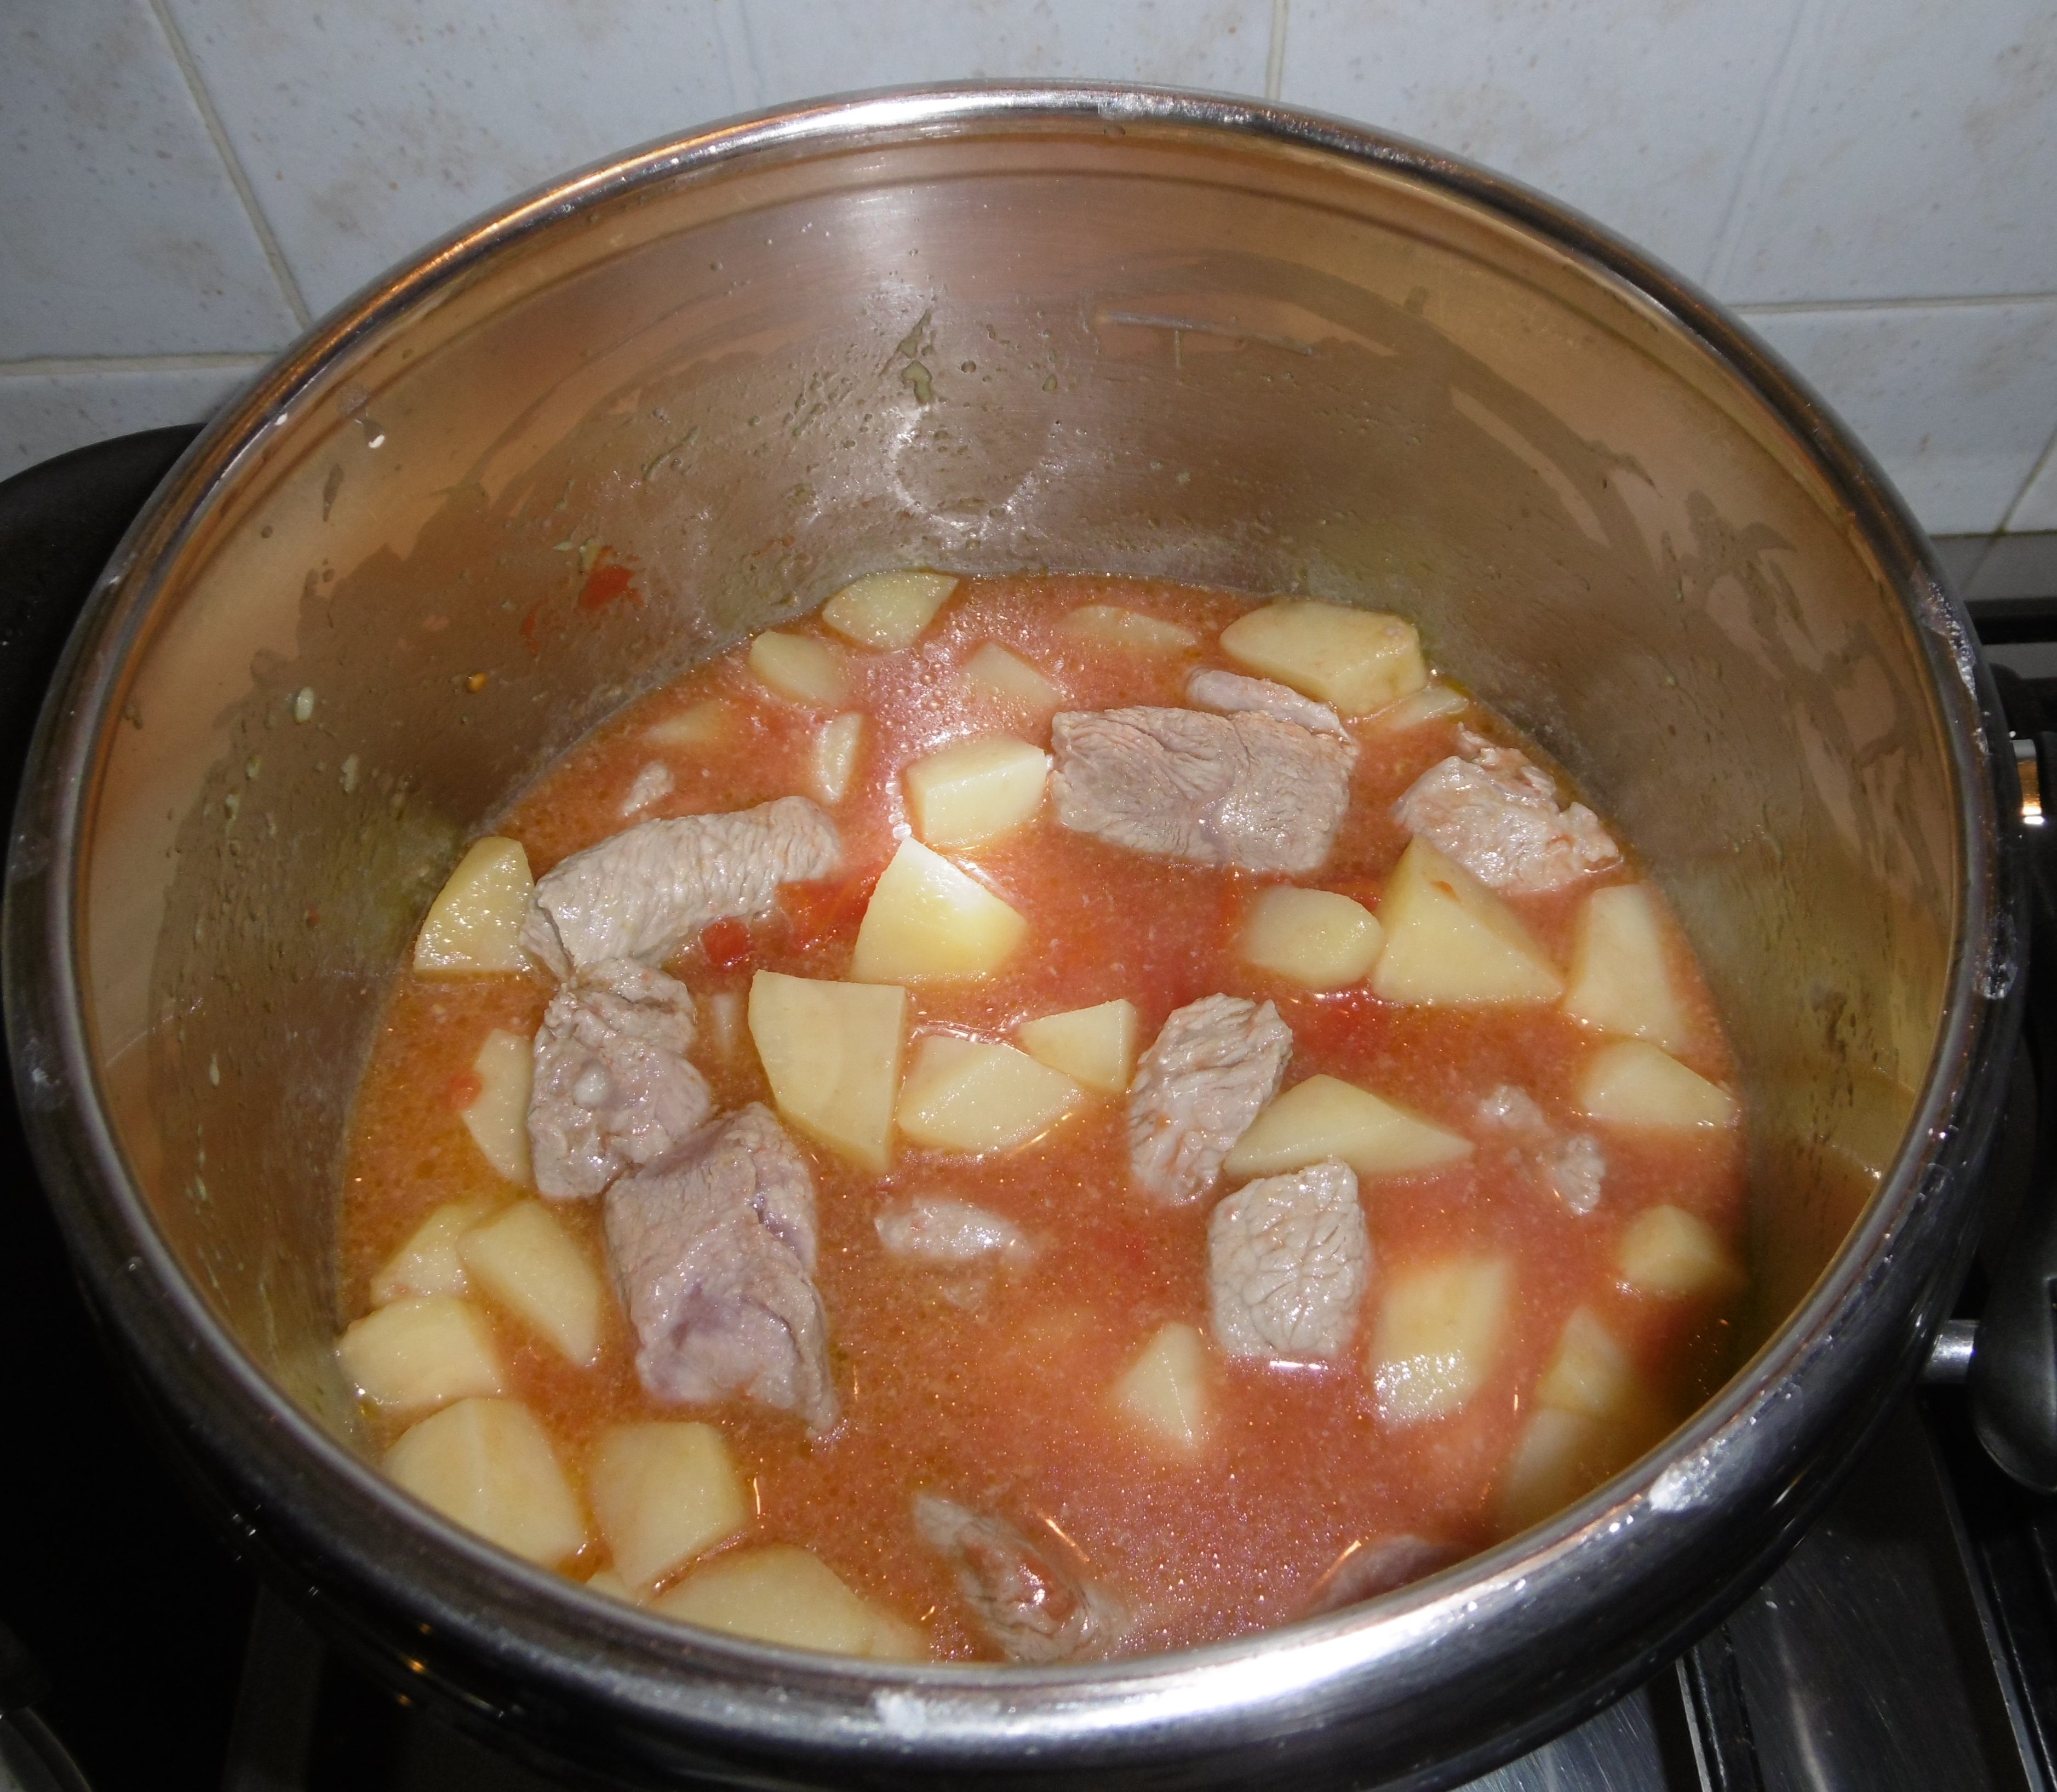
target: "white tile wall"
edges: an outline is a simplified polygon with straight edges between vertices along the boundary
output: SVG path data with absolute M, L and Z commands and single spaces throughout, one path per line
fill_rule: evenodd
M 300 325 L 434 236 L 541 180 L 637 141 L 820 92 L 975 76 L 1082 76 L 1261 93 L 1399 131 L 1485 162 L 1585 209 L 1738 304 L 1865 435 L 1932 529 L 2057 529 L 2057 18 L 2050 0 L 958 0 L 946 6 L 854 7 L 814 0 L 25 0 L 0 10 L 0 474 L 82 441 L 211 405 Z

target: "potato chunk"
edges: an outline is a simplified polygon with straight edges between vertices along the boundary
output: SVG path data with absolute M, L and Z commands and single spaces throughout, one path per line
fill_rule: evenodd
M 1734 1097 L 1654 1046 L 1635 1040 L 1604 1047 L 1588 1058 L 1578 1081 L 1575 1096 L 1579 1110 L 1592 1118 L 1617 1124 L 1678 1130 L 1711 1130 L 1734 1126 L 1740 1113 Z
M 1664 1204 L 1645 1210 L 1626 1227 L 1617 1249 L 1616 1263 L 1624 1281 L 1639 1293 L 1670 1298 L 1734 1291 L 1742 1282 L 1742 1271 L 1717 1233 L 1698 1218 L 1675 1206 Z
M 821 613 L 823 622 L 845 637 L 870 647 L 887 650 L 905 649 L 918 638 L 960 582 L 954 575 L 921 571 L 898 571 L 872 573 L 850 582 L 828 600 Z
M 396 1411 L 426 1410 L 473 1396 L 497 1394 L 503 1391 L 503 1373 L 489 1326 L 484 1316 L 461 1298 L 446 1294 L 403 1298 L 376 1310 L 347 1327 L 338 1345 L 338 1355 L 343 1370 L 364 1397 L 379 1406 Z
M 905 1048 L 908 1005 L 906 991 L 895 985 L 828 981 L 759 970 L 751 981 L 747 1011 L 749 1029 L 779 1113 L 807 1136 L 874 1172 L 883 1172 L 890 1162 L 890 1128 Z
M 586 1527 L 578 1503 L 541 1425 L 520 1402 L 501 1398 L 466 1399 L 414 1425 L 397 1441 L 385 1458 L 385 1473 L 404 1489 L 487 1540 L 540 1565 L 553 1568 L 578 1552 L 586 1544 Z
M 1405 848 L 1382 894 L 1380 911 L 1385 942 L 1370 977 L 1373 992 L 1386 1000 L 1428 1005 L 1540 1004 L 1552 1001 L 1562 992 L 1563 981 L 1555 967 L 1511 909 L 1481 882 L 1418 836 Z
M 587 1486 L 594 1516 L 612 1555 L 614 1566 L 631 1595 L 640 1596 L 673 1569 L 742 1529 L 750 1514 L 743 1489 L 719 1431 L 705 1422 L 653 1421 L 611 1425 L 595 1441 L 589 1461 Z
M 690 748 L 705 747 L 726 741 L 735 724 L 735 705 L 719 698 L 708 698 L 696 701 L 674 714 L 652 724 L 644 731 L 644 739 L 661 746 Z
M 900 1095 L 896 1118 L 902 1132 L 918 1144 L 955 1152 L 977 1152 L 1001 1149 L 1023 1143 L 1048 1130 L 1079 1104 L 1082 1092 L 1071 1078 L 1009 1045 L 932 1033 L 920 1041 Z
M 468 1280 L 456 1247 L 459 1238 L 492 1211 L 492 1203 L 482 1200 L 444 1203 L 433 1211 L 373 1277 L 368 1293 L 375 1306 L 409 1296 L 465 1294 Z
M 1511 1459 L 1496 1502 L 1498 1525 L 1503 1535 L 1510 1535 L 1550 1516 L 1611 1477 L 1639 1453 L 1636 1436 L 1623 1427 L 1582 1412 L 1546 1406 L 1537 1410 L 1526 1425 Z
M 473 1069 L 479 1080 L 479 1091 L 461 1112 L 464 1123 L 487 1161 L 504 1179 L 524 1186 L 533 1186 L 526 1120 L 533 1078 L 533 1049 L 530 1040 L 497 1028 L 489 1033 L 474 1059 Z
M 1626 1421 L 1635 1413 L 1640 1401 L 1637 1374 L 1627 1353 L 1587 1307 L 1575 1308 L 1566 1322 L 1552 1356 L 1538 1385 L 1536 1397 L 1540 1404 L 1615 1421 Z
M 1344 716 L 1367 716 L 1423 687 L 1428 678 L 1416 628 L 1400 617 L 1321 601 L 1298 600 L 1271 604 L 1240 617 L 1221 632 L 1221 647 L 1239 664 L 1334 707 Z
M 747 656 L 749 669 L 775 694 L 799 705 L 823 709 L 836 709 L 848 700 L 848 687 L 838 654 L 828 645 L 812 637 L 767 631 L 754 637 Z
M 850 787 L 862 747 L 865 717 L 854 712 L 838 716 L 815 730 L 810 755 L 810 776 L 814 797 L 823 805 L 831 807 L 840 802 Z
M 964 846 L 988 840 L 1028 821 L 1041 805 L 1051 759 L 1041 748 L 1007 735 L 990 735 L 961 740 L 910 763 L 902 772 L 915 834 L 931 846 Z
M 1405 1425 L 1445 1416 L 1463 1407 L 1482 1387 L 1500 1356 L 1513 1285 L 1512 1266 L 1501 1258 L 1459 1257 L 1403 1271 L 1392 1278 L 1381 1307 L 1372 1346 L 1370 1368 L 1381 1417 L 1386 1423 Z
M 725 1554 L 699 1569 L 652 1603 L 652 1609 L 680 1621 L 787 1647 L 884 1660 L 918 1660 L 929 1655 L 927 1640 L 917 1628 L 859 1596 L 815 1556 L 792 1544 L 772 1544 Z
M 1468 1156 L 1474 1148 L 1471 1140 L 1443 1130 L 1355 1085 L 1326 1075 L 1316 1075 L 1286 1090 L 1264 1109 L 1231 1149 L 1223 1166 L 1231 1179 L 1277 1176 L 1331 1159 L 1341 1159 L 1361 1177 L 1433 1168 Z
M 906 981 L 983 977 L 997 969 L 1009 957 L 1027 933 L 1027 921 L 1019 912 L 946 859 L 911 839 L 902 842 L 874 887 L 858 932 L 850 974 L 858 981 Z
M 1000 699 L 1035 714 L 1054 711 L 1063 701 L 1063 693 L 1038 668 L 999 644 L 987 641 L 965 660 L 962 672 L 966 681 L 987 696 Z
M 1692 1026 L 1667 965 L 1664 924 L 1657 902 L 1647 886 L 1638 884 L 1603 887 L 1590 895 L 1578 914 L 1569 977 L 1561 1005 L 1566 1013 L 1602 1031 L 1639 1038 L 1672 1053 L 1691 1044 Z
M 1017 1040 L 1030 1057 L 1097 1093 L 1117 1094 L 1126 1091 L 1132 1076 L 1137 1053 L 1139 1017 L 1135 1005 L 1123 998 L 1092 1006 L 1024 1021 L 1017 1029 Z
M 1334 892 L 1276 886 L 1262 891 L 1251 904 L 1244 922 L 1240 943 L 1241 955 L 1251 965 L 1317 990 L 1340 989 L 1360 981 L 1372 970 L 1384 943 L 1383 928 L 1369 910 L 1348 897 Z
M 606 1293 L 600 1273 L 541 1200 L 524 1200 L 462 1235 L 457 1247 L 467 1274 L 480 1290 L 553 1346 L 569 1362 L 590 1366 L 600 1353 Z
M 533 882 L 524 846 L 513 839 L 489 836 L 471 845 L 431 904 L 417 938 L 414 961 L 417 973 L 432 975 L 522 972 L 529 962 L 520 944 L 520 935 L 533 898 Z
M 1174 1321 L 1162 1326 L 1133 1363 L 1114 1385 L 1113 1397 L 1119 1409 L 1155 1441 L 1187 1453 L 1199 1449 L 1211 1432 L 1213 1416 L 1205 1342 L 1199 1330 L 1189 1324 Z
M 1198 636 L 1182 626 L 1119 606 L 1086 605 L 1068 613 L 1060 624 L 1066 632 L 1088 642 L 1135 652 L 1159 654 L 1179 653 L 1198 647 Z

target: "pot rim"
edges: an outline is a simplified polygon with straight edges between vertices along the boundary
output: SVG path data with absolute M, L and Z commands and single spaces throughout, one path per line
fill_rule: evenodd
M 1955 1286 L 1932 1267 L 1969 1200 L 1961 1162 L 1982 1148 L 2020 997 L 2019 877 L 1995 787 L 2012 775 L 1987 737 L 1994 705 L 1972 633 L 1920 530 L 1875 462 L 1782 360 L 1708 296 L 1587 219 L 1516 182 L 1399 137 L 1270 104 L 1116 84 L 954 84 L 813 101 L 671 137 L 596 163 L 461 229 L 359 291 L 290 346 L 186 453 L 117 552 L 68 650 L 32 750 L 12 839 L 6 923 L 6 1019 L 21 1101 L 38 1160 L 93 1298 L 247 1505 L 422 1621 L 526 1675 L 656 1722 L 684 1723 L 745 1746 L 862 1751 L 905 1762 L 989 1760 L 1033 1746 L 1052 1767 L 1084 1749 L 1156 1758 L 1304 1728 L 1353 1703 L 1390 1706 L 1512 1610 L 1550 1606 L 1548 1627 L 1575 1648 L 1608 1583 L 1651 1550 L 1716 1536 L 1733 1502 L 1777 1512 L 1789 1538 L 1833 1487 L 1803 1467 L 1808 1389 L 1841 1408 L 1867 1382 L 1896 1392 Z M 1900 604 L 1931 672 L 1956 791 L 1962 910 L 1935 1047 L 1901 1148 L 1852 1231 L 1806 1297 L 1747 1364 L 1659 1448 L 1545 1524 L 1361 1608 L 1198 1648 L 1084 1668 L 846 1667 L 765 1645 L 696 1636 L 501 1555 L 409 1499 L 291 1402 L 247 1358 L 177 1266 L 109 1128 L 85 1033 L 74 923 L 93 769 L 129 664 L 173 565 L 208 508 L 353 351 L 528 238 L 604 202 L 682 178 L 739 175 L 769 157 L 1001 129 L 1017 121 L 1260 140 L 1408 177 L 1512 222 L 1656 307 L 1771 411 L 1841 501 Z M 1681 1631 L 1618 1642 L 1611 1671 L 1464 1758 L 1475 1770 L 1630 1684 Z M 404 1512 L 409 1534 L 376 1550 L 336 1529 L 351 1508 L 375 1520 Z M 450 1574 L 506 1589 L 489 1611 L 423 1590 Z M 1684 1614 L 1690 1626 L 1768 1564 L 1761 1548 L 1741 1584 L 1702 1592 Z M 769 1687 L 777 1699 L 739 1705 L 739 1689 Z

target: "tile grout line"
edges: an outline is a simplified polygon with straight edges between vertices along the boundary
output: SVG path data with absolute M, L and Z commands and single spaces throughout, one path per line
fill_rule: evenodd
M 1832 299 L 1785 300 L 1736 303 L 1730 308 L 1745 317 L 1830 311 L 1855 312 L 1917 309 L 1960 309 L 1984 306 L 2057 304 L 2057 291 L 2027 291 L 1989 294 L 1904 295 L 1886 298 L 1838 299 Z
M 244 204 L 264 253 L 300 330 L 312 324 L 313 316 L 283 250 L 260 203 L 183 37 L 170 13 L 167 0 L 149 0 L 149 8 L 157 21 L 240 202 Z
M 1264 92 L 1266 101 L 1275 103 L 1282 100 L 1287 30 L 1289 23 L 1290 0 L 1272 0 L 1270 38 L 1267 50 Z
M 0 360 L 0 379 L 57 376 L 80 374 L 248 369 L 264 365 L 275 351 L 268 348 L 247 351 L 129 356 L 28 357 L 18 360 Z
M 1786 40 L 1747 145 L 1737 177 L 1702 272 L 1702 283 L 1719 297 L 1738 253 L 1748 200 L 1754 198 L 1769 158 L 1775 129 L 1786 117 L 1812 37 L 1808 27 L 1829 0 L 1799 0 Z
M 2000 533 L 2040 533 L 2047 531 L 2016 529 L 2014 525 L 2014 518 L 2040 478 L 2057 464 L 2057 431 L 2053 431 L 2052 437 L 2003 513 L 2000 529 Z

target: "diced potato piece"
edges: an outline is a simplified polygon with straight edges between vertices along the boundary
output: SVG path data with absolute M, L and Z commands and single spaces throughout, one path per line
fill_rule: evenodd
M 1663 1204 L 1645 1210 L 1626 1227 L 1617 1249 L 1616 1263 L 1625 1282 L 1636 1291 L 1662 1298 L 1733 1291 L 1743 1280 L 1741 1269 L 1717 1233 L 1698 1218 L 1675 1206 Z
M 1241 952 L 1246 961 L 1314 989 L 1334 989 L 1358 982 L 1371 971 L 1383 945 L 1384 934 L 1379 921 L 1360 904 L 1339 893 L 1276 886 L 1262 891 L 1250 906 L 1242 932 Z
M 474 1058 L 472 1068 L 480 1080 L 480 1090 L 461 1113 L 466 1127 L 488 1163 L 505 1180 L 528 1187 L 533 1183 L 526 1121 L 533 1079 L 533 1046 L 530 1040 L 497 1028 L 488 1033 Z
M 644 739 L 659 745 L 683 747 L 704 747 L 717 744 L 728 738 L 735 721 L 733 704 L 719 699 L 710 698 L 696 701 L 676 713 L 652 724 L 644 730 Z
M 467 1278 L 456 1247 L 459 1238 L 493 1210 L 490 1201 L 447 1203 L 438 1207 L 374 1275 L 368 1292 L 375 1306 L 406 1297 L 435 1294 L 462 1294 L 468 1290 Z
M 780 1114 L 807 1135 L 874 1172 L 882 1172 L 890 1162 L 890 1129 L 905 1046 L 908 1004 L 906 989 L 892 985 L 837 982 L 760 971 L 753 977 L 748 1003 L 748 1027 Z
M 846 638 L 878 649 L 905 649 L 921 634 L 959 583 L 954 575 L 921 571 L 875 573 L 857 579 L 828 599 L 821 613 L 823 622 Z
M 1198 646 L 1198 636 L 1181 626 L 1119 606 L 1087 605 L 1068 612 L 1060 624 L 1066 632 L 1093 643 L 1133 651 L 1161 654 L 1179 653 Z
M 961 740 L 913 762 L 902 772 L 914 831 L 929 846 L 964 846 L 986 840 L 1028 821 L 1040 806 L 1051 759 L 1041 748 L 1009 735 L 992 735 Z
M 610 1426 L 595 1441 L 589 1464 L 587 1491 L 599 1529 L 612 1552 L 615 1568 L 632 1594 L 644 1593 L 670 1571 L 742 1529 L 750 1514 L 743 1486 L 719 1431 L 703 1422 L 652 1421 Z
M 1357 1086 L 1326 1075 L 1316 1075 L 1277 1096 L 1243 1135 L 1224 1161 L 1224 1170 L 1231 1179 L 1266 1176 L 1290 1172 L 1331 1159 L 1341 1159 L 1361 1176 L 1403 1173 L 1437 1167 L 1468 1157 L 1474 1148 L 1470 1140 L 1449 1133 Z
M 1513 1453 L 1497 1499 L 1497 1518 L 1501 1533 L 1511 1535 L 1551 1516 L 1611 1476 L 1638 1453 L 1636 1437 L 1622 1427 L 1584 1413 L 1544 1406 L 1531 1417 Z
M 1366 720 L 1369 727 L 1385 733 L 1400 733 L 1437 719 L 1457 715 L 1468 707 L 1468 699 L 1449 687 L 1431 683 L 1379 710 Z
M 988 642 L 980 647 L 964 664 L 964 677 L 986 694 L 1018 705 L 1033 712 L 1054 711 L 1064 699 L 1057 687 L 1035 666 L 997 643 Z
M 1381 1418 L 1389 1424 L 1409 1425 L 1444 1416 L 1461 1409 L 1479 1391 L 1496 1365 L 1504 1337 L 1513 1283 L 1512 1267 L 1505 1259 L 1461 1257 L 1401 1272 L 1391 1280 L 1381 1305 L 1371 1350 L 1371 1371 Z
M 1207 1361 L 1207 1346 L 1199 1330 L 1190 1324 L 1172 1321 L 1161 1326 L 1136 1361 L 1116 1383 L 1112 1395 L 1119 1408 L 1155 1441 L 1187 1453 L 1203 1446 L 1211 1429 L 1213 1414 Z
M 652 1609 L 680 1621 L 787 1647 L 886 1660 L 920 1660 L 929 1653 L 926 1639 L 917 1628 L 860 1597 L 815 1556 L 792 1544 L 772 1544 L 725 1554 L 696 1571 L 652 1604 Z
M 567 1360 L 581 1366 L 591 1365 L 599 1355 L 606 1294 L 600 1272 L 541 1201 L 518 1202 L 497 1216 L 462 1235 L 457 1248 L 468 1275 L 479 1290 L 552 1344 Z
M 472 844 L 430 906 L 417 938 L 414 963 L 417 973 L 432 975 L 521 972 L 529 961 L 520 943 L 520 935 L 533 898 L 533 882 L 524 846 L 513 839 L 489 836 Z
M 464 1400 L 414 1425 L 390 1449 L 383 1464 L 387 1475 L 406 1491 L 488 1540 L 541 1566 L 554 1567 L 578 1552 L 586 1543 L 586 1528 L 579 1505 L 543 1429 L 525 1407 L 511 1399 L 479 1398 Z
M 1344 716 L 1367 716 L 1420 689 L 1428 680 L 1415 627 L 1397 616 L 1315 601 L 1299 600 L 1277 602 L 1248 613 L 1223 630 L 1220 645 L 1239 664 L 1334 706 Z
M 825 806 L 834 806 L 846 794 L 855 771 L 862 739 L 865 717 L 854 712 L 840 716 L 818 728 L 814 736 L 811 752 L 810 773 L 814 797 Z
M 706 1032 L 718 1057 L 725 1061 L 735 1061 L 739 1055 L 744 1042 L 745 1012 L 744 997 L 734 990 L 715 991 L 706 997 Z
M 1370 977 L 1373 992 L 1385 1000 L 1429 1005 L 1538 1004 L 1552 1001 L 1562 992 L 1563 981 L 1540 946 L 1504 902 L 1480 882 L 1418 836 L 1405 848 L 1383 893 L 1379 916 L 1385 930 L 1385 944 Z
M 474 1396 L 497 1394 L 503 1391 L 503 1373 L 488 1321 L 464 1300 L 448 1294 L 404 1298 L 379 1308 L 347 1328 L 338 1345 L 339 1358 L 346 1374 L 364 1396 L 381 1407 L 401 1411 L 431 1409 Z
M 1682 1130 L 1715 1129 L 1735 1125 L 1739 1112 L 1734 1097 L 1654 1046 L 1638 1041 L 1627 1041 L 1603 1048 L 1588 1058 L 1578 1082 L 1575 1098 L 1580 1111 L 1592 1118 L 1618 1124 Z
M 1555 1351 L 1536 1390 L 1540 1404 L 1611 1421 L 1624 1421 L 1635 1410 L 1640 1398 L 1635 1369 L 1627 1352 L 1587 1307 L 1580 1306 L 1568 1318 Z
M 949 861 L 911 839 L 902 841 L 873 890 L 855 941 L 850 975 L 858 981 L 904 981 L 983 977 L 999 969 L 1026 935 L 1028 923 L 1019 912 Z
M 1688 1047 L 1693 1037 L 1690 1021 L 1668 968 L 1663 922 L 1658 904 L 1647 885 L 1603 887 L 1589 896 L 1577 918 L 1571 969 L 1562 1005 L 1567 1013 L 1604 1032 L 1638 1037 L 1672 1053 Z
M 848 688 L 838 655 L 828 645 L 811 637 L 767 631 L 753 638 L 747 659 L 751 671 L 776 694 L 800 705 L 826 709 L 838 708 L 848 700 Z
M 1136 1005 L 1124 998 L 1086 1008 L 1043 1017 L 1022 1023 L 1017 1029 L 1017 1041 L 1032 1057 L 1097 1093 L 1117 1094 L 1126 1091 L 1132 1076 L 1137 1053 L 1139 1020 Z
M 586 1578 L 584 1584 L 587 1590 L 628 1603 L 637 1603 L 636 1596 L 620 1575 L 611 1568 L 599 1569 Z
M 1081 1091 L 1071 1078 L 1009 1045 L 932 1033 L 920 1040 L 899 1097 L 896 1118 L 901 1131 L 916 1143 L 945 1150 L 974 1152 L 1005 1148 L 1036 1137 L 1064 1116 L 1081 1099 Z

